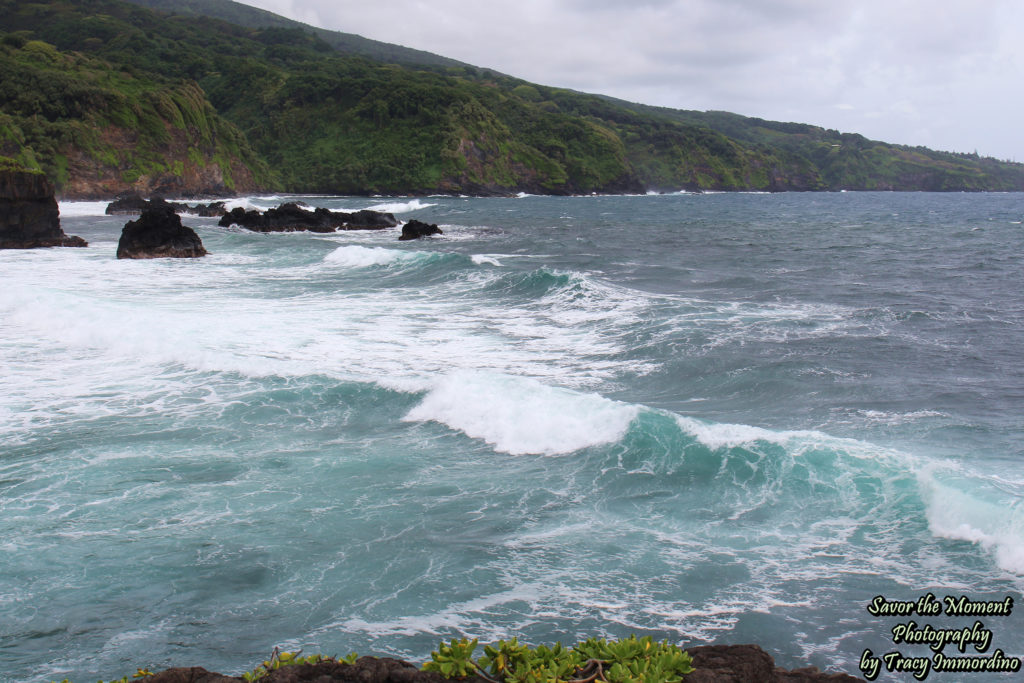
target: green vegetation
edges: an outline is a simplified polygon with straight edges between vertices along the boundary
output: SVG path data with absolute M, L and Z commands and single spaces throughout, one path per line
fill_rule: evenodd
M 484 655 L 477 660 L 472 659 L 479 640 L 454 639 L 447 643 L 442 642 L 422 667 L 423 671 L 434 671 L 449 679 L 457 679 L 476 675 L 494 683 L 591 683 L 596 680 L 611 683 L 679 683 L 685 675 L 693 672 L 692 661 L 688 653 L 666 641 L 656 642 L 649 636 L 638 638 L 633 634 L 627 639 L 613 641 L 591 638 L 567 649 L 559 643 L 531 647 L 519 643 L 517 639 L 505 640 L 484 647 Z M 301 657 L 301 652 L 282 652 L 275 648 L 270 658 L 241 677 L 246 681 L 258 681 L 274 671 L 283 667 L 331 662 L 354 665 L 359 656 L 354 652 L 343 658 L 315 654 Z M 150 670 L 141 668 L 131 678 L 138 679 L 155 675 Z M 125 677 L 108 683 L 128 683 L 129 677 Z
M 274 182 L 264 162 L 256 156 L 239 130 L 218 115 L 200 87 L 193 81 L 168 79 L 122 67 L 84 53 L 60 49 L 52 43 L 35 38 L 32 31 L 24 30 L 0 35 L 0 152 L 28 168 L 44 171 L 60 190 L 76 190 L 76 186 L 95 186 L 101 192 L 109 185 L 109 194 L 142 179 L 151 187 L 162 185 L 173 191 L 196 183 L 193 179 L 212 172 L 225 190 L 234 190 L 236 174 L 246 177 L 245 190 Z M 12 4 L 0 5 L 0 14 L 12 11 Z M 43 6 L 26 6 L 25 12 L 36 10 Z M 41 12 L 37 20 L 53 19 Z
M 42 174 L 42 171 L 38 169 L 27 168 L 23 162 L 6 156 L 0 156 L 0 171 L 15 171 L 36 174 Z
M 354 664 L 359 655 L 354 652 L 343 658 L 314 654 L 303 657 L 300 651 L 295 653 L 287 652 L 281 652 L 275 648 L 270 659 L 263 662 L 252 671 L 243 673 L 242 678 L 248 682 L 257 681 L 263 678 L 272 671 L 288 666 L 298 666 L 306 664 L 314 665 L 323 662 L 338 662 L 350 664 Z
M 656 642 L 649 636 L 638 638 L 633 634 L 629 639 L 609 642 L 604 639 L 591 638 L 568 649 L 557 643 L 551 647 L 544 645 L 533 648 L 519 644 L 516 638 L 486 646 L 484 656 L 474 662 L 472 655 L 478 644 L 477 640 L 453 640 L 447 645 L 443 643 L 432 654 L 432 659 L 423 665 L 424 670 L 435 671 L 448 678 L 460 678 L 474 674 L 496 683 L 579 683 L 599 680 L 611 683 L 679 683 L 684 675 L 693 671 L 691 658 L 687 653 L 666 642 Z
M 768 122 L 721 112 L 688 112 L 651 107 L 532 83 L 432 55 L 310 27 L 227 0 L 135 0 L 138 5 L 112 0 L 0 1 L 0 153 L 47 173 L 65 195 L 118 187 L 188 189 L 217 184 L 226 189 L 355 194 L 378 193 L 543 193 L 640 192 L 648 189 L 791 190 L 884 189 L 919 190 L 1024 190 L 1024 165 L 883 143 L 802 124 Z M 139 5 L 157 5 L 168 14 Z
M 469 65 L 441 56 L 388 43 L 367 39 L 357 35 L 326 30 L 289 19 L 254 7 L 230 0 L 175 0 L 171 2 L 164 0 L 128 0 L 135 4 L 160 11 L 188 16 L 207 16 L 250 28 L 277 28 L 298 29 L 315 35 L 336 50 L 349 55 L 365 57 L 372 60 L 416 67 L 465 67 Z

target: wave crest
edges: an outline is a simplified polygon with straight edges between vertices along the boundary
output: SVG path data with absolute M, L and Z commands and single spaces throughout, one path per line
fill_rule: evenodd
M 534 454 L 556 455 L 620 441 L 639 411 L 637 407 L 624 404 L 593 394 L 587 394 L 550 386 L 533 379 L 479 372 L 458 372 L 441 379 L 403 419 L 407 421 L 435 421 L 461 431 L 473 438 L 482 439 L 499 451 L 515 455 Z

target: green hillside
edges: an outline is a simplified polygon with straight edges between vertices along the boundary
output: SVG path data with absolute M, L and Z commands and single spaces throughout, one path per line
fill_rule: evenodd
M 0 2 L 0 152 L 46 171 L 66 196 L 109 194 L 129 188 L 170 192 L 270 190 L 327 193 L 575 193 L 689 189 L 814 190 L 835 189 L 1024 190 L 1024 165 L 890 145 L 801 124 L 781 124 L 719 112 L 685 112 L 651 107 L 540 85 L 411 50 L 303 26 L 265 12 L 223 0 L 169 0 L 158 5 L 175 8 L 176 15 L 114 0 Z
M 265 163 L 253 152 L 239 130 L 219 116 L 195 82 L 139 76 L 82 53 L 61 51 L 26 32 L 4 34 L 0 39 L 0 153 L 45 172 L 64 193 L 82 196 L 108 196 L 131 186 L 163 193 L 251 191 L 274 182 Z
M 292 20 L 267 11 L 229 0 L 128 0 L 136 4 L 161 12 L 190 16 L 207 16 L 249 28 L 293 28 L 312 33 L 339 52 L 355 56 L 360 56 L 379 61 L 417 67 L 458 67 L 471 66 L 461 62 L 434 54 L 401 46 L 368 39 L 358 35 L 327 30 Z

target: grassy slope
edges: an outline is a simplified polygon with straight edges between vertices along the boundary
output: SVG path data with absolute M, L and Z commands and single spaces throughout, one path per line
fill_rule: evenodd
M 373 40 L 353 34 L 326 30 L 286 18 L 267 11 L 229 0 L 128 0 L 135 4 L 159 11 L 189 16 L 207 16 L 248 28 L 282 28 L 299 29 L 313 34 L 339 52 L 350 55 L 364 57 L 372 60 L 416 67 L 466 67 L 470 65 L 431 53 Z
M 15 33 L 2 36 L 0 47 L 0 152 L 47 173 L 59 189 L 74 194 L 109 194 L 132 187 L 172 192 L 202 189 L 213 191 L 250 190 L 274 182 L 266 166 L 252 151 L 241 132 L 218 116 L 200 88 L 194 82 L 159 79 L 116 68 L 109 62 L 79 53 L 59 50 L 51 44 Z M 18 5 L 34 21 L 54 20 L 54 15 L 44 6 Z M 2 3 L 0 9 L 6 19 L 13 3 Z
M 35 3 L 0 0 L 7 43 L 38 39 L 54 45 L 63 64 L 43 75 L 58 80 L 62 69 L 71 81 L 99 83 L 114 95 L 72 97 L 76 105 L 65 111 L 38 111 L 7 89 L 0 92 L 0 133 L 8 141 L 0 153 L 34 159 L 64 183 L 75 171 L 60 160 L 70 145 L 92 159 L 117 160 L 138 172 L 182 162 L 182 152 L 159 147 L 160 127 L 145 112 L 157 93 L 188 93 L 205 126 L 185 126 L 202 140 L 215 141 L 277 190 L 348 193 L 444 191 L 474 193 L 526 191 L 553 193 L 671 189 L 1024 189 L 1024 166 L 889 145 L 800 124 L 781 124 L 716 112 L 685 112 L 649 107 L 535 84 L 394 46 L 397 64 L 352 54 L 368 48 L 345 34 L 307 32 L 287 20 L 225 0 L 178 0 L 162 3 L 182 9 L 175 17 L 113 0 L 53 0 Z M 133 159 L 103 136 L 112 127 L 154 140 Z M 205 10 L 252 24 L 268 21 L 278 25 L 255 29 L 195 15 Z M 8 43 L 6 55 L 24 71 L 27 58 Z M 174 127 L 178 119 L 157 106 L 156 117 Z M 95 73 L 92 82 L 80 77 L 83 70 Z

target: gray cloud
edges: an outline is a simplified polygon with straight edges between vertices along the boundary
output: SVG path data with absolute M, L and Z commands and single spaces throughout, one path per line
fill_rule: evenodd
M 315 25 L 426 50 L 540 83 L 611 95 L 629 100 L 686 109 L 717 109 L 766 118 L 807 122 L 894 142 L 1024 160 L 1024 137 L 1017 133 L 1014 113 L 1022 111 L 1024 62 L 1017 32 L 1024 23 L 1024 4 L 1016 0 L 861 0 L 852 3 L 811 0 L 494 0 L 484 3 L 461 0 L 393 0 L 370 4 L 353 0 L 252 0 L 251 4 Z

